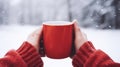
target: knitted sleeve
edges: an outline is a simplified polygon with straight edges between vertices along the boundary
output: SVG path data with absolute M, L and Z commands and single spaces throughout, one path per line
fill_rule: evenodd
M 41 59 L 41 56 L 39 54 L 32 45 L 27 42 L 24 42 L 19 49 L 15 50 L 11 50 L 2 58 L 0 58 L 0 67 L 43 67 L 43 63 Z
M 109 56 L 102 51 L 100 50 L 96 50 L 93 45 L 90 41 L 87 42 L 82 45 L 84 46 L 81 46 L 79 50 L 73 58 L 73 59 L 72 63 L 74 67 L 120 67 L 120 64 L 119 63 L 115 63 Z

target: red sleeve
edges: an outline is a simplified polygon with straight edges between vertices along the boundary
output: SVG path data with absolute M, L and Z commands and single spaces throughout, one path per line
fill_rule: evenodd
M 43 67 L 43 63 L 39 54 L 33 46 L 27 42 L 24 42 L 19 49 L 15 50 L 17 51 L 13 50 L 9 51 L 3 58 L 0 58 L 0 67 Z
M 84 46 L 81 46 L 79 50 L 73 58 L 73 59 L 72 63 L 74 67 L 120 67 L 120 64 L 115 62 L 106 54 L 102 51 L 100 50 L 96 50 L 90 41 L 87 42 L 82 45 Z

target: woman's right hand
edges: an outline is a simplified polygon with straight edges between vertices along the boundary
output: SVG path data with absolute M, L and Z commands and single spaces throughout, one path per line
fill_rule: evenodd
M 75 43 L 74 41 L 75 47 L 76 53 L 82 45 L 86 42 L 88 41 L 87 38 L 86 34 L 81 31 L 78 25 L 78 24 L 77 20 L 75 20 L 73 21 L 74 25 L 75 37 Z

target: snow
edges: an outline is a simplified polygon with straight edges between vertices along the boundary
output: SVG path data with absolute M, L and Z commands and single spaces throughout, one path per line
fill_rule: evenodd
M 88 38 L 88 40 L 92 41 L 94 45 L 97 48 L 95 49 L 100 49 L 107 53 L 114 61 L 119 62 L 120 62 L 120 39 L 119 34 L 120 36 L 120 30 L 106 30 L 90 29 L 86 29 L 82 28 L 81 30 L 83 31 L 87 34 Z M 19 47 L 22 43 L 22 42 L 26 40 L 27 36 L 33 31 L 38 28 L 40 27 L 38 26 L 22 26 L 16 25 L 12 25 L 10 26 L 0 26 L 0 39 L 1 37 L 0 42 L 0 57 L 3 57 L 7 51 L 8 52 L 11 49 L 15 49 L 19 48 Z M 44 67 L 51 67 L 49 66 L 54 67 L 72 67 L 72 60 L 69 58 L 59 60 L 47 58 L 48 57 L 43 57 L 45 58 L 42 58 L 44 62 Z

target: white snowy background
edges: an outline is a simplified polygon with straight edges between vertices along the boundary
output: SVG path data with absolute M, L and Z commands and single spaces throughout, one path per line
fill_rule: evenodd
M 71 20 L 76 19 L 80 22 L 79 23 L 80 26 L 89 27 L 89 26 L 92 28 L 83 28 L 81 27 L 81 30 L 85 32 L 87 34 L 88 38 L 88 40 L 92 41 L 96 49 L 100 49 L 107 53 L 114 61 L 119 62 L 120 62 L 120 30 L 117 28 L 120 28 L 120 18 L 119 14 L 120 10 L 120 0 L 0 0 L 0 57 L 2 58 L 5 54 L 7 52 L 11 49 L 16 49 L 20 47 L 20 46 L 26 39 L 29 34 L 36 29 L 42 24 L 42 22 L 51 20 L 73 21 Z M 58 60 L 52 59 L 45 57 L 43 58 L 42 58 L 44 62 L 44 67 L 72 67 L 72 60 L 69 58 Z
M 83 31 L 87 34 L 88 38 L 88 40 L 92 41 L 94 45 L 97 48 L 95 49 L 100 49 L 107 53 L 114 61 L 119 62 L 120 62 L 120 30 L 106 30 L 90 29 L 86 29 L 82 28 L 81 30 Z M 10 26 L 1 26 L 0 29 L 0 57 L 3 57 L 5 53 L 9 51 L 11 49 L 17 49 L 26 39 L 29 34 L 36 29 L 40 27 L 38 26 L 26 26 L 12 25 Z M 69 58 L 59 60 L 53 59 L 52 59 L 45 57 L 46 58 L 42 58 L 44 62 L 44 67 L 72 67 L 72 62 L 71 64 L 72 60 Z

